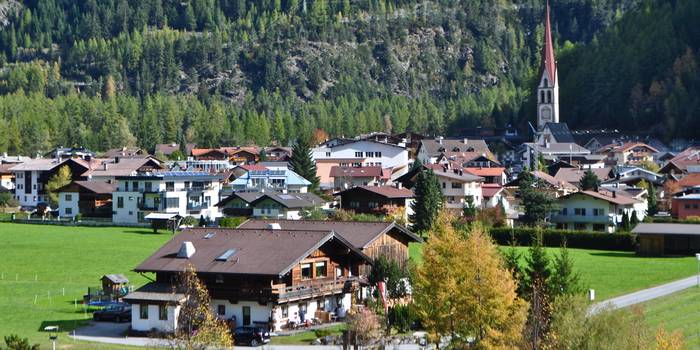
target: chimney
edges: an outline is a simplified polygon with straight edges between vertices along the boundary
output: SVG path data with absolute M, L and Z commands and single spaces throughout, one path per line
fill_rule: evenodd
M 195 252 L 195 248 L 192 242 L 190 241 L 184 241 L 181 245 L 177 254 L 178 259 L 179 258 L 190 258 Z
M 616 198 L 616 191 L 612 191 L 612 197 L 615 198 Z
M 402 184 L 401 182 L 397 182 L 396 184 L 396 188 L 398 189 L 402 189 Z
M 109 163 L 105 162 L 103 164 L 103 170 L 106 171 L 108 170 L 108 164 Z
M 464 144 L 467 145 L 469 140 L 467 139 L 469 138 L 464 138 L 463 141 Z
M 279 223 L 270 223 L 267 225 L 267 229 L 270 230 L 281 230 L 281 227 Z
M 438 136 L 437 139 L 438 143 L 442 145 L 443 143 L 443 138 L 442 136 Z

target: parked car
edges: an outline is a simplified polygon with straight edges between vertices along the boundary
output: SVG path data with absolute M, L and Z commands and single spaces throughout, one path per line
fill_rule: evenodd
M 249 345 L 254 347 L 260 345 L 265 344 L 270 342 L 270 334 L 268 330 L 262 327 L 246 326 L 235 328 L 234 335 L 234 340 L 236 344 L 244 344 Z
M 93 313 L 93 319 L 96 321 L 113 321 L 119 323 L 123 321 L 131 321 L 131 306 L 127 304 L 110 304 L 100 310 L 98 310 Z

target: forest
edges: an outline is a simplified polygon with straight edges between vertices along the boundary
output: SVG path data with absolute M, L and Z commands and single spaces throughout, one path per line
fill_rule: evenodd
M 274 143 L 287 145 L 319 128 L 332 136 L 351 136 L 369 131 L 414 132 L 455 136 L 467 128 L 515 125 L 526 133 L 528 121 L 534 120 L 533 90 L 537 79 L 543 24 L 544 0 L 189 0 L 85 0 L 0 0 L 0 152 L 34 155 L 56 146 L 83 146 L 98 151 L 134 144 L 150 150 L 159 142 L 195 142 L 199 147 Z M 684 127 L 698 111 L 698 30 L 695 24 L 700 12 L 695 0 L 569 0 L 551 2 L 562 90 L 562 120 L 578 128 L 607 127 L 654 132 L 664 138 L 697 136 L 699 130 Z

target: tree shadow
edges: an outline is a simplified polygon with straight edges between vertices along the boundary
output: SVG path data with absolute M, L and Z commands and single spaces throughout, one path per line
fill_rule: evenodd
M 611 257 L 634 258 L 667 258 L 671 259 L 676 258 L 686 258 L 690 256 L 676 255 L 650 256 L 644 255 L 638 255 L 633 252 L 600 252 L 598 253 L 590 253 L 590 255 L 597 256 Z
M 160 230 L 156 233 L 154 233 L 152 229 L 133 230 L 132 228 L 132 230 L 128 230 L 122 231 L 126 233 L 131 233 L 145 235 L 159 235 L 165 233 L 167 232 L 162 230 Z M 171 233 L 171 231 L 167 231 L 168 232 L 167 233 Z

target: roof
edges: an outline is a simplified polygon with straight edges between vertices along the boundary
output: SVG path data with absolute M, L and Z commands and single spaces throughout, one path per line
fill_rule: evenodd
M 474 175 L 462 169 L 448 169 L 440 164 L 427 164 L 423 166 L 428 169 L 432 169 L 437 177 L 444 177 L 464 182 L 477 182 L 484 181 L 484 178 L 479 176 Z
M 674 197 L 672 198 L 675 200 L 700 200 L 700 193 L 694 193 L 692 194 L 686 194 Z
M 331 167 L 329 176 L 332 177 L 382 177 L 382 167 L 378 166 L 352 167 L 348 167 L 334 166 Z
M 144 219 L 151 220 L 168 220 L 178 216 L 180 216 L 176 213 L 150 213 L 145 216 L 144 215 Z
M 144 158 L 122 158 L 110 160 L 106 160 L 81 175 L 85 177 L 89 176 L 96 177 L 105 177 L 128 176 L 132 175 L 144 166 L 155 169 L 163 169 L 161 163 L 153 158 L 148 157 Z
M 320 206 L 325 203 L 325 201 L 313 193 L 290 193 L 286 194 L 282 193 L 265 193 L 250 203 L 254 205 L 266 199 L 270 199 L 287 208 L 304 208 Z
M 614 190 L 613 192 L 603 191 L 598 192 L 592 191 L 581 191 L 558 198 L 561 199 L 567 198 L 576 195 L 586 195 L 598 199 L 604 200 L 610 203 L 618 205 L 630 205 L 635 204 L 640 202 L 640 201 L 628 196 L 623 195 L 619 195 L 613 196 Z
M 309 228 L 295 231 L 287 230 L 249 229 L 194 228 L 185 230 L 174 237 L 138 266 L 134 271 L 141 272 L 181 272 L 190 264 L 198 273 L 216 273 L 229 274 L 282 276 L 288 273 L 295 265 L 328 242 L 335 242 L 350 249 L 350 254 L 369 262 L 370 258 L 358 250 L 342 237 L 330 230 L 313 230 Z M 178 258 L 177 254 L 184 242 L 191 242 L 194 247 L 194 254 L 188 258 Z M 235 254 L 225 261 L 217 261 L 217 258 L 229 250 L 235 250 Z
M 346 193 L 353 191 L 366 191 L 371 192 L 384 197 L 392 199 L 399 198 L 413 198 L 414 194 L 412 190 L 405 188 L 398 188 L 394 186 L 357 186 L 337 193 L 335 194 L 341 196 Z
M 479 154 L 483 153 L 490 152 L 485 140 L 481 139 L 444 139 L 440 140 L 430 139 L 422 139 L 418 149 L 424 149 L 429 156 L 437 156 L 443 152 L 478 152 Z
M 694 187 L 700 185 L 700 173 L 690 173 L 688 174 L 678 181 L 675 183 L 681 188 L 685 188 Z
M 672 158 L 667 165 L 663 168 L 661 172 L 666 169 L 670 166 L 674 166 L 683 171 L 687 171 L 689 166 L 695 166 L 700 165 L 700 148 L 696 147 L 689 147 Z
M 524 143 L 525 146 L 535 149 L 538 152 L 545 154 L 557 154 L 566 155 L 573 154 L 577 155 L 582 154 L 586 155 L 591 154 L 589 150 L 575 143 L 567 142 L 562 143 L 558 142 L 554 142 L 547 145 L 542 145 L 535 143 Z
M 128 283 L 129 281 L 127 277 L 122 274 L 108 274 L 103 276 L 103 277 L 108 279 L 112 282 L 117 284 Z
M 269 169 L 265 166 L 260 164 L 248 164 L 244 165 L 241 165 L 237 167 L 247 171 L 251 171 L 255 170 L 262 171 L 267 170 Z
M 175 143 L 172 143 L 168 144 L 157 144 L 155 147 L 155 153 L 161 153 L 165 155 L 169 155 L 176 151 L 180 149 L 180 148 L 179 144 Z M 194 147 L 195 149 L 195 144 L 193 143 L 188 143 L 185 145 L 186 155 L 189 155 Z
M 632 233 L 639 234 L 650 234 L 673 235 L 700 235 L 700 225 L 696 224 L 661 223 L 639 223 L 632 231 Z
M 552 39 L 550 19 L 550 11 L 549 0 L 548 0 L 546 7 L 545 20 L 544 39 L 542 51 L 541 66 L 541 73 L 546 71 L 553 85 L 556 81 L 556 63 L 555 59 L 553 43 Z
M 247 203 L 251 203 L 263 195 L 265 194 L 261 192 L 248 192 L 242 191 L 244 192 L 235 192 L 225 198 L 214 206 L 221 207 L 226 205 L 226 204 L 234 199 L 239 198 Z
M 491 198 L 498 194 L 503 188 L 498 184 L 494 184 L 488 183 L 490 184 L 482 184 L 482 196 L 485 197 Z
M 562 143 L 574 143 L 576 142 L 569 129 L 567 123 L 559 123 L 549 122 L 545 124 L 545 128 L 549 129 L 554 138 L 555 142 Z
M 560 168 L 554 176 L 557 180 L 561 181 L 565 181 L 571 183 L 579 183 L 582 178 L 588 169 L 570 168 Z M 601 168 L 591 168 L 590 170 L 597 176 L 599 180 L 604 181 L 613 177 L 612 174 L 612 168 L 606 167 Z
M 14 165 L 10 170 L 14 172 L 21 171 L 47 171 L 52 169 L 58 165 L 63 164 L 58 162 L 52 158 L 40 158 L 38 159 L 31 159 L 19 164 Z
M 11 173 L 10 169 L 18 165 L 17 163 L 1 163 L 0 166 L 0 174 L 9 174 Z
M 267 170 L 254 170 L 248 171 L 230 183 L 234 186 L 248 186 L 252 177 L 285 177 L 285 185 L 307 186 L 311 185 L 311 182 L 307 180 L 300 175 L 289 169 L 275 170 L 265 169 Z
M 124 147 L 120 148 L 109 149 L 105 152 L 104 157 L 108 158 L 123 157 L 130 157 L 139 156 L 144 153 L 140 148 L 136 147 Z
M 400 233 L 404 235 L 411 241 L 418 242 L 422 242 L 422 239 L 404 227 L 393 222 L 344 221 L 301 220 L 271 220 L 249 220 L 240 225 L 239 228 L 260 229 L 267 228 L 269 224 L 275 223 L 280 225 L 283 230 L 289 230 L 293 231 L 310 229 L 313 230 L 330 230 L 339 234 L 343 237 L 355 247 L 359 249 L 363 249 L 380 237 L 384 233 L 388 232 L 393 229 L 397 229 Z
M 502 176 L 505 171 L 505 167 L 466 167 L 464 170 L 474 175 L 483 177 L 492 176 Z
M 535 177 L 544 181 L 557 188 L 572 190 L 577 190 L 577 187 L 569 182 L 558 179 L 552 176 L 547 173 L 539 171 L 533 171 L 532 173 Z
M 90 192 L 97 194 L 112 194 L 117 188 L 117 183 L 109 183 L 101 181 L 74 181 L 56 190 L 57 193 L 64 192 L 71 192 L 67 190 L 77 187 L 80 187 Z
M 657 153 L 659 151 L 645 143 L 641 142 L 627 142 L 620 145 L 610 145 L 602 147 L 601 150 L 603 150 L 607 149 L 611 152 L 624 152 L 628 151 L 633 148 L 638 147 L 645 147 L 650 149 L 653 153 Z
M 147 301 L 166 302 L 179 303 L 185 301 L 185 295 L 182 293 L 174 293 L 174 288 L 170 285 L 163 283 L 151 282 L 126 295 L 123 299 L 128 302 L 137 301 Z

